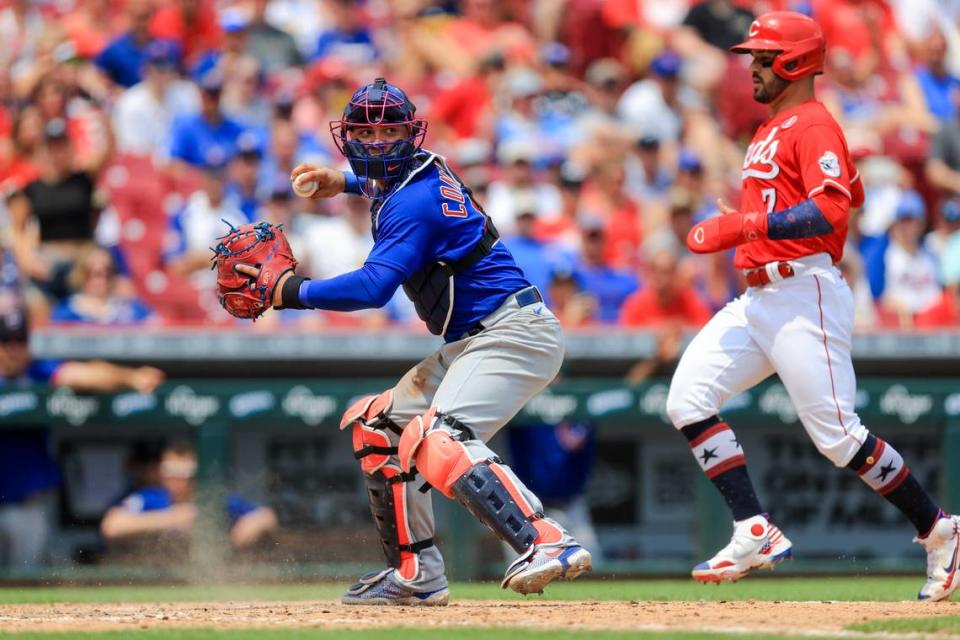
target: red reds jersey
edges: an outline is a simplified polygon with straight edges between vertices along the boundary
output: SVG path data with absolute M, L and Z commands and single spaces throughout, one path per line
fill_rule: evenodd
M 737 246 L 734 265 L 741 269 L 757 267 L 770 262 L 788 260 L 828 251 L 835 263 L 840 260 L 848 229 L 849 205 L 861 206 L 863 195 L 858 173 L 850 159 L 845 139 L 839 125 L 819 101 L 810 100 L 778 114 L 760 127 L 746 153 L 741 176 L 742 192 L 739 210 L 743 212 L 773 212 L 791 208 L 810 198 L 835 195 L 834 200 L 846 203 L 839 219 L 827 218 L 835 230 L 827 235 L 795 240 L 771 240 L 767 238 Z

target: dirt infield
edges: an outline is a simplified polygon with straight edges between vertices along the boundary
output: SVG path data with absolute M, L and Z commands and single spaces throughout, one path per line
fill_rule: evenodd
M 524 627 L 534 629 L 673 630 L 801 634 L 818 635 L 842 630 L 848 624 L 893 618 L 960 615 L 960 602 L 933 604 L 910 602 L 785 602 L 751 601 L 710 602 L 592 601 L 458 601 L 445 608 L 379 608 L 346 606 L 330 601 L 305 602 L 224 602 L 210 603 L 0 605 L 0 629 L 7 631 L 82 631 L 163 628 L 365 628 L 406 626 L 417 627 Z

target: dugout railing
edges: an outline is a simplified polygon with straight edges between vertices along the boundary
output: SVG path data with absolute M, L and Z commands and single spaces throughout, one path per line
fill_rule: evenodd
M 201 498 L 209 501 L 237 483 L 263 498 L 257 483 L 272 482 L 290 466 L 291 451 L 300 464 L 292 482 L 309 497 L 339 488 L 340 502 L 328 508 L 326 518 L 365 510 L 360 473 L 350 454 L 349 434 L 337 431 L 339 416 L 354 397 L 386 388 L 393 380 L 367 378 L 344 381 L 314 380 L 174 379 L 151 394 L 128 393 L 92 395 L 38 386 L 0 389 L 0 428 L 50 428 L 60 453 L 89 441 L 104 444 L 133 434 L 191 434 L 198 448 Z M 618 379 L 576 379 L 557 383 L 531 401 L 512 426 L 578 420 L 596 425 L 598 436 L 597 462 L 588 494 L 608 560 L 597 568 L 610 574 L 684 572 L 692 559 L 707 556 L 727 542 L 730 526 L 724 505 L 694 465 L 688 449 L 666 420 L 664 409 L 668 381 L 660 378 L 632 388 Z M 890 507 L 872 495 L 852 473 L 832 469 L 805 438 L 784 388 L 774 379 L 730 401 L 723 415 L 736 425 L 760 492 L 798 547 L 799 560 L 786 569 L 794 571 L 914 571 L 923 564 L 919 546 L 909 544 L 909 528 Z M 860 380 L 856 406 L 865 423 L 895 443 L 914 470 L 949 509 L 960 512 L 960 390 L 953 379 L 869 378 Z M 468 579 L 493 575 L 502 562 L 494 542 L 463 510 L 437 497 L 439 535 L 446 541 L 449 570 L 453 578 Z M 284 564 L 275 571 L 263 563 L 243 570 L 244 575 L 306 577 L 352 576 L 369 558 L 346 558 L 341 551 L 332 562 Z M 107 566 L 77 569 L 67 560 L 40 574 L 10 572 L 4 577 L 75 577 L 98 578 L 182 576 L 161 567 L 146 568 Z M 85 526 L 63 526 L 58 532 L 62 545 L 91 536 L 92 521 Z M 230 564 L 221 545 L 200 539 L 204 554 L 220 556 L 222 567 Z M 319 438 L 314 458 L 300 456 L 301 444 Z M 372 544 L 372 527 L 361 522 L 358 527 Z M 269 468 L 275 452 L 281 471 Z M 65 474 L 64 491 L 76 491 Z

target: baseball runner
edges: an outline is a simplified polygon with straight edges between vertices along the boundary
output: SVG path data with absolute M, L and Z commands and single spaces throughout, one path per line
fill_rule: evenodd
M 268 307 L 347 311 L 384 306 L 401 285 L 430 331 L 445 338 L 445 345 L 411 369 L 392 389 L 357 401 L 343 416 L 341 428 L 351 427 L 355 454 L 365 475 L 371 509 L 388 567 L 363 577 L 341 598 L 344 603 L 366 605 L 446 605 L 449 597 L 443 559 L 433 540 L 434 524 L 430 488 L 461 503 L 520 555 L 507 569 L 502 586 L 524 594 L 538 592 L 555 579 L 573 579 L 591 568 L 591 555 L 556 522 L 543 515 L 541 503 L 485 443 L 558 374 L 564 350 L 560 325 L 500 242 L 492 222 L 442 157 L 421 148 L 427 126 L 403 91 L 380 78 L 354 92 L 339 121 L 331 122 L 332 137 L 353 168 L 349 173 L 302 163 L 291 173 L 295 191 L 304 197 L 327 198 L 346 191 L 370 197 L 375 244 L 362 268 L 331 279 L 311 280 L 294 274 L 295 261 L 281 231 L 264 222 L 235 229 L 215 249 L 222 305 L 235 315 L 255 318 Z
M 686 242 L 693 252 L 708 253 L 736 247 L 735 265 L 744 271 L 749 289 L 717 313 L 692 341 L 679 362 L 667 399 L 667 414 L 687 439 L 698 463 L 723 496 L 734 517 L 732 541 L 715 556 L 693 568 L 692 577 L 701 582 L 735 581 L 757 568 L 770 568 L 792 555 L 792 544 L 763 511 L 749 478 L 744 454 L 730 425 L 717 414 L 724 402 L 777 372 L 789 394 L 804 427 L 819 451 L 837 466 L 852 469 L 871 488 L 901 510 L 918 531 L 916 539 L 927 551 L 927 580 L 918 593 L 921 600 L 945 600 L 957 589 L 960 517 L 947 515 L 931 500 L 893 446 L 867 431 L 854 410 L 855 380 L 850 354 L 853 307 L 852 293 L 834 266 L 841 258 L 851 208 L 863 203 L 863 188 L 839 126 L 814 95 L 814 76 L 822 72 L 825 53 L 824 37 L 816 22 L 796 12 L 774 12 L 761 16 L 750 25 L 748 39 L 730 50 L 752 55 L 751 69 L 755 100 L 770 105 L 771 117 L 756 133 L 743 161 L 740 211 L 719 202 L 722 214 L 692 227 Z

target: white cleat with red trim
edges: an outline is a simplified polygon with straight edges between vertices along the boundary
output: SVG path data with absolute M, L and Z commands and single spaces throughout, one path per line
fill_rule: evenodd
M 957 589 L 960 582 L 960 572 L 957 567 L 960 560 L 960 516 L 944 516 L 937 521 L 928 535 L 924 538 L 913 539 L 922 545 L 927 552 L 927 580 L 917 596 L 919 600 L 939 601 L 948 599 Z
M 771 569 L 780 562 L 792 557 L 792 544 L 775 525 L 769 522 L 764 515 L 758 515 L 742 521 L 734 523 L 734 531 L 730 543 L 708 561 L 699 564 L 692 570 L 692 576 L 697 582 L 708 583 L 735 582 L 755 569 Z

